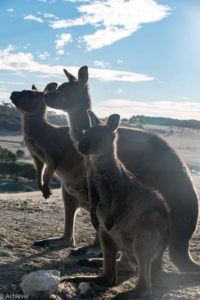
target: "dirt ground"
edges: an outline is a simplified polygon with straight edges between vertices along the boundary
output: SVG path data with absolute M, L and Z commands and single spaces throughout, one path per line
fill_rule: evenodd
M 60 190 L 53 190 L 53 194 L 49 200 L 44 200 L 40 192 L 36 192 L 9 194 L 0 194 L 0 300 L 5 299 L 25 299 L 19 286 L 23 276 L 31 272 L 42 269 L 57 270 L 61 272 L 61 280 L 57 291 L 46 299 L 66 300 L 67 299 L 83 299 L 79 292 L 79 284 L 86 281 L 90 283 L 91 291 L 84 299 L 111 299 L 118 295 L 121 300 L 127 299 L 127 292 L 133 289 L 137 280 L 137 273 L 131 272 L 126 272 L 120 269 L 118 272 L 118 286 L 106 288 L 95 283 L 92 278 L 100 273 L 100 268 L 96 268 L 81 266 L 78 261 L 86 256 L 68 257 L 72 248 L 56 249 L 37 249 L 32 247 L 32 243 L 39 240 L 56 237 L 61 237 L 63 232 L 64 219 L 63 206 Z M 200 299 L 200 274 L 192 275 L 177 273 L 177 270 L 171 262 L 166 251 L 164 258 L 163 268 L 165 273 L 158 285 L 154 290 L 151 299 L 187 299 Z M 200 131 L 187 129 L 173 129 L 163 128 L 150 128 L 166 139 L 177 151 L 185 160 L 188 165 L 198 171 L 200 170 Z M 88 213 L 83 210 L 78 210 L 76 217 L 75 234 L 76 246 L 81 247 L 91 244 L 94 240 L 94 231 L 91 225 Z M 200 223 L 191 241 L 190 247 L 193 258 L 200 263 Z M 14 139 L 10 136 L 6 137 L 6 134 L 0 137 L 1 145 L 14 150 L 22 147 L 18 140 L 22 138 L 17 135 Z M 197 172 L 193 172 L 193 178 L 200 195 L 200 176 Z M 128 299 L 135 299 L 130 294 Z M 32 299 L 42 299 L 40 296 Z
M 78 287 L 81 282 L 88 281 L 88 276 L 95 276 L 99 274 L 99 268 L 95 268 L 79 266 L 78 262 L 82 257 L 68 257 L 72 248 L 58 249 L 38 249 L 31 247 L 34 242 L 43 239 L 62 236 L 64 218 L 63 211 L 63 205 L 60 193 L 60 190 L 54 190 L 53 194 L 49 200 L 42 199 L 40 192 L 36 192 L 12 194 L 0 194 L 0 255 L 1 259 L 0 270 L 0 299 L 24 299 L 19 284 L 24 274 L 38 270 L 45 269 L 51 270 L 55 269 L 61 272 L 61 282 L 57 291 L 49 297 L 44 299 L 84 299 L 80 296 Z M 166 273 L 158 287 L 154 289 L 152 299 L 200 299 L 200 275 L 195 275 L 191 276 L 184 274 L 177 273 L 176 269 L 170 261 L 166 252 L 163 267 Z M 108 288 L 95 284 L 91 277 L 89 281 L 93 291 L 85 298 L 89 299 L 111 299 L 117 295 L 121 295 L 121 299 L 126 299 L 126 292 L 134 288 L 137 278 L 137 274 L 120 270 L 118 273 L 118 282 L 117 286 Z M 94 232 L 89 219 L 88 213 L 83 210 L 79 210 L 76 217 L 75 236 L 77 248 L 92 243 L 94 239 Z M 198 227 L 196 232 L 191 241 L 191 251 L 193 258 L 200 262 L 200 228 Z M 194 180 L 199 192 L 200 190 L 200 176 L 194 176 Z

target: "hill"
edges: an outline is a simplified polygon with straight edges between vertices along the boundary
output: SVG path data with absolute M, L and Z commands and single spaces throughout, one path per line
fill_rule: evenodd
M 142 128 L 145 125 L 151 125 L 177 127 L 197 129 L 200 129 L 200 121 L 194 120 L 183 120 L 161 117 L 152 117 L 141 115 L 134 115 L 129 119 L 122 119 L 121 124 L 123 126 L 138 127 Z M 21 132 L 21 115 L 12 104 L 8 103 L 4 103 L 0 105 L 0 130 L 7 130 L 15 132 Z M 66 115 L 62 114 L 57 114 L 53 111 L 49 111 L 47 117 L 48 121 L 53 124 L 60 126 L 66 125 L 67 123 Z
M 0 105 L 0 130 L 8 130 L 14 132 L 21 132 L 22 130 L 21 119 L 21 115 L 13 105 L 9 103 L 3 103 L 1 104 Z M 50 123 L 60 126 L 63 126 L 67 124 L 66 116 L 64 114 L 62 115 L 58 115 L 54 112 L 50 111 L 52 112 L 48 112 L 47 118 Z

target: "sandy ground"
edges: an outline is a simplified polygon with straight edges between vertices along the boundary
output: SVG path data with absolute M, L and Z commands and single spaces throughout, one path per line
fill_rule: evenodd
M 0 299 L 23 299 L 22 292 L 19 286 L 20 281 L 24 275 L 30 272 L 42 269 L 53 269 L 61 271 L 61 282 L 57 291 L 49 297 L 44 299 L 55 299 L 59 300 L 72 299 L 83 299 L 78 292 L 78 287 L 80 283 L 85 281 L 87 276 L 95 276 L 99 274 L 99 268 L 95 268 L 79 266 L 78 262 L 81 257 L 68 257 L 72 248 L 58 249 L 38 249 L 31 247 L 34 242 L 43 239 L 62 236 L 64 220 L 62 199 L 60 190 L 54 190 L 53 194 L 49 200 L 43 199 L 40 192 L 21 193 L 13 194 L 0 194 Z M 177 273 L 176 269 L 171 262 L 166 251 L 163 268 L 166 273 L 161 282 L 159 288 L 155 288 L 151 299 L 200 299 L 200 275 L 190 275 Z M 165 131 L 159 133 L 171 143 L 186 161 L 188 165 L 193 166 L 197 171 L 200 167 L 200 163 L 199 158 L 200 148 L 199 139 L 200 131 L 185 129 L 183 130 L 175 129 L 172 134 L 170 127 L 163 130 Z M 117 286 L 110 288 L 103 287 L 96 284 L 91 279 L 89 280 L 92 288 L 91 297 L 87 296 L 86 299 L 111 299 L 117 295 L 121 295 L 121 299 L 126 299 L 125 292 L 133 289 L 137 280 L 137 274 L 128 272 L 118 271 L 118 282 Z M 76 217 L 75 233 L 75 237 L 77 248 L 92 243 L 94 239 L 94 231 L 91 225 L 88 214 L 83 210 L 79 210 Z M 200 262 L 200 228 L 199 225 L 192 239 L 190 247 L 193 258 Z M 200 194 L 200 176 L 193 174 L 193 178 L 199 194 Z M 7 140 L 1 135 L 0 140 Z
M 187 128 L 182 128 L 162 126 L 157 126 L 145 125 L 144 129 L 151 131 L 159 135 L 163 138 L 176 150 L 179 155 L 183 158 L 190 168 L 196 169 L 200 171 L 200 130 L 196 130 Z M 14 134 L 7 131 L 0 131 L 0 146 L 7 148 L 15 153 L 18 150 L 23 150 L 25 153 L 25 160 L 30 160 L 31 158 L 28 151 L 23 142 L 23 136 L 18 134 L 12 135 Z

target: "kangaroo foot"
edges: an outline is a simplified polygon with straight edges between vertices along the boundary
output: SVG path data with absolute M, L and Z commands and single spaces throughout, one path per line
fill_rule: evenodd
M 144 291 L 139 290 L 141 289 L 136 289 L 132 291 L 123 292 L 113 297 L 112 300 L 126 300 L 141 299 L 139 298 L 146 299 L 154 299 L 151 297 L 151 293 L 147 293 Z
M 150 290 L 139 288 L 136 287 L 131 293 L 131 297 L 132 295 L 133 299 L 136 298 L 145 298 L 151 296 L 151 294 L 152 294 Z
M 78 261 L 77 264 L 77 265 L 86 267 L 99 269 L 99 268 L 103 267 L 103 260 L 101 259 L 93 260 L 95 259 L 89 260 L 91 259 L 82 259 Z
M 102 252 L 100 248 L 95 246 L 84 246 L 86 247 L 82 247 L 77 249 L 71 250 L 69 257 L 81 256 L 84 255 L 84 256 L 87 255 L 91 257 L 102 257 Z
M 73 247 L 73 242 L 68 239 L 61 237 L 63 238 L 57 238 L 53 239 L 43 240 L 36 242 L 31 246 L 35 247 L 39 247 L 44 248 L 46 247 L 51 248 L 62 248 Z
M 116 284 L 116 279 L 113 279 L 112 276 L 108 277 L 109 276 L 97 276 L 99 277 L 95 277 L 93 280 L 94 283 L 99 285 L 110 286 L 115 286 Z

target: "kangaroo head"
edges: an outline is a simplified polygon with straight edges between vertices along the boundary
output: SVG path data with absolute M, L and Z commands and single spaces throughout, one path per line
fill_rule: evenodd
M 83 131 L 83 137 L 78 144 L 78 151 L 85 155 L 100 155 L 108 153 L 112 151 L 113 153 L 114 149 L 114 143 L 117 135 L 116 132 L 118 128 L 119 124 L 120 116 L 117 114 L 113 114 L 109 116 L 106 123 L 104 124 L 101 122 L 91 110 L 88 110 L 88 117 L 90 121 L 90 127 L 87 131 Z
M 89 67 L 85 66 L 79 69 L 78 74 L 78 78 L 76 78 L 65 69 L 64 68 L 64 72 L 67 77 L 69 82 L 64 83 L 59 86 L 56 90 L 50 92 L 46 92 L 44 96 L 45 101 L 48 106 L 55 109 L 61 109 L 66 112 L 72 112 L 82 108 L 88 109 L 90 106 L 90 101 L 87 82 L 88 82 L 88 68 Z
M 38 90 L 35 85 L 33 85 L 31 90 L 24 90 L 19 92 L 17 91 L 12 92 L 10 98 L 12 102 L 21 113 L 28 115 L 40 115 L 40 114 L 45 112 L 46 108 L 46 105 L 43 98 L 45 92 L 48 91 L 50 92 L 51 90 L 56 88 L 58 84 L 54 83 L 49 83 L 46 87 L 43 92 Z

